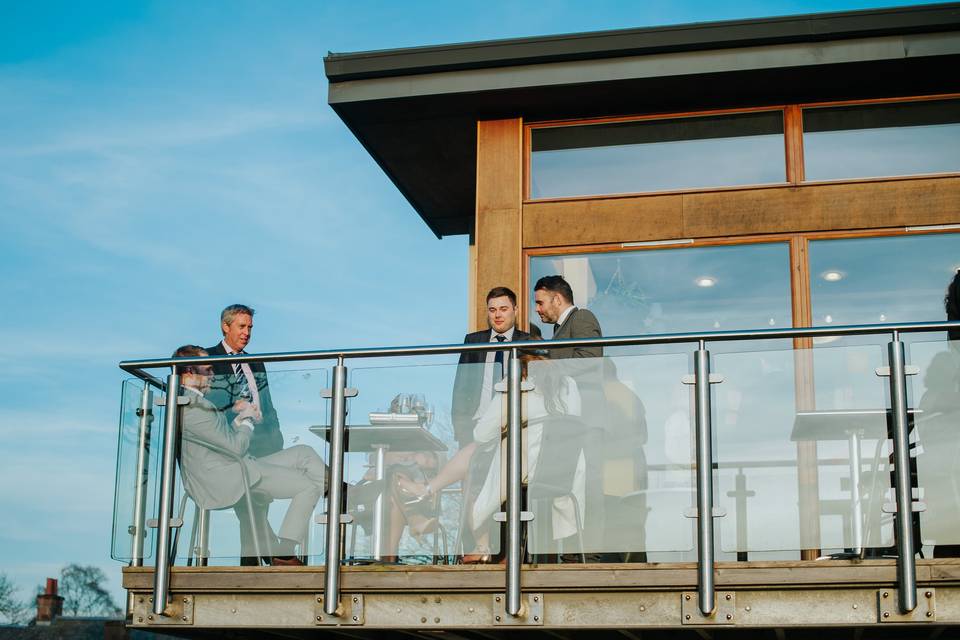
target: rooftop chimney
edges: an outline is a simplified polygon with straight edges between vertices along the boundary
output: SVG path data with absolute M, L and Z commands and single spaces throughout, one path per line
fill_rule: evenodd
M 41 625 L 50 625 L 56 617 L 62 615 L 63 598 L 57 594 L 58 588 L 57 580 L 52 578 L 47 578 L 45 592 L 37 596 L 37 611 L 36 624 Z

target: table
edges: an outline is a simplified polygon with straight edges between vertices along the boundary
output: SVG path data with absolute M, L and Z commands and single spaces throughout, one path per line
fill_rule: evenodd
M 344 436 L 344 451 L 352 453 L 365 452 L 375 452 L 375 474 L 376 480 L 383 482 L 385 478 L 385 455 L 388 450 L 405 451 L 447 451 L 448 447 L 442 441 L 418 424 L 396 423 L 395 424 L 357 425 L 346 425 Z M 374 560 L 379 561 L 383 558 L 382 545 L 384 535 L 386 502 L 382 491 L 376 499 L 374 510 L 373 535 Z M 315 425 L 308 428 L 311 432 L 329 442 L 330 436 L 330 427 L 325 425 Z
M 798 411 L 791 436 L 791 441 L 833 441 L 846 440 L 848 445 L 851 480 L 851 499 L 854 548 L 853 553 L 858 556 L 862 553 L 863 529 L 863 510 L 860 479 L 861 465 L 861 442 L 864 437 L 876 440 L 889 438 L 888 418 L 889 409 L 844 409 L 842 410 L 826 410 Z M 915 415 L 922 412 L 917 409 L 908 409 L 908 417 L 912 419 Z

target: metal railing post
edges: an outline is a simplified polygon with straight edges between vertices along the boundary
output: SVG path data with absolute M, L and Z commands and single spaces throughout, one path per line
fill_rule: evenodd
M 521 380 L 521 371 L 518 349 L 514 347 L 510 351 L 507 380 L 507 426 L 507 505 L 506 510 L 507 529 L 506 552 L 506 613 L 511 616 L 520 616 L 523 612 L 521 588 L 521 485 L 522 481 Z
M 381 491 L 377 496 L 374 503 L 372 543 L 373 547 L 373 559 L 378 562 L 383 560 L 383 550 L 384 526 L 387 520 L 387 511 L 389 495 L 388 491 Z M 387 447 L 377 445 L 375 449 L 375 480 L 385 487 L 386 479 L 386 455 Z
M 210 513 L 208 509 L 198 509 L 199 515 L 198 530 L 198 543 L 197 566 L 208 566 L 209 554 L 209 543 Z
M 148 468 L 151 426 L 153 418 L 152 404 L 153 400 L 153 395 L 149 384 L 145 383 L 141 394 L 139 407 L 137 413 L 139 419 L 138 436 L 133 522 L 131 528 L 132 541 L 131 566 L 138 567 L 143 567 L 146 526 L 146 501 L 149 469 Z
M 899 608 L 902 613 L 909 613 L 917 607 L 916 574 L 912 520 L 913 506 L 909 461 L 908 425 L 906 394 L 906 377 L 904 347 L 898 331 L 893 331 L 893 339 L 888 346 L 890 382 L 889 381 L 893 426 L 894 472 L 896 504 L 896 531 L 898 554 L 897 562 L 898 572 Z
M 715 608 L 714 565 L 713 491 L 712 472 L 713 467 L 712 446 L 710 380 L 710 357 L 704 341 L 700 341 L 694 360 L 695 387 L 696 461 L 698 544 L 698 589 L 699 609 L 706 616 L 712 614 Z
M 175 482 L 176 448 L 179 418 L 178 401 L 180 381 L 177 368 L 175 366 L 167 381 L 161 465 L 160 497 L 157 520 L 156 561 L 154 581 L 153 610 L 154 615 L 163 615 L 166 608 L 169 593 L 171 514 L 172 516 Z
M 345 394 L 347 378 L 347 370 L 344 364 L 344 360 L 341 355 L 333 369 L 331 390 L 330 451 L 328 474 L 326 530 L 326 556 L 324 594 L 324 611 L 329 616 L 342 616 L 343 609 L 340 602 L 341 522 L 343 469 L 344 449 L 344 436 L 346 415 Z

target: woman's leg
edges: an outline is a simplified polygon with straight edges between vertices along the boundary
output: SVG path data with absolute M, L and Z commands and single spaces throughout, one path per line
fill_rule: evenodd
M 470 461 L 477 447 L 476 443 L 470 443 L 459 451 L 443 466 L 435 477 L 427 482 L 426 485 L 416 483 L 402 475 L 397 475 L 397 482 L 399 487 L 408 494 L 419 496 L 427 494 L 436 494 L 444 488 L 465 478 L 468 470 Z

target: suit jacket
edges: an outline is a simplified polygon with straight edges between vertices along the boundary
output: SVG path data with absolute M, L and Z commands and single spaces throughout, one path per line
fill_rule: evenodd
M 278 417 L 271 398 L 266 370 L 262 362 L 250 362 L 250 366 L 257 384 L 262 421 L 256 425 L 249 446 L 249 454 L 255 457 L 262 457 L 283 450 L 283 437 L 280 431 Z M 232 365 L 224 363 L 213 364 L 215 377 L 210 390 L 206 397 L 220 410 L 224 412 L 227 423 L 232 423 L 236 413 L 231 409 L 240 396 L 242 385 L 237 382 Z M 211 355 L 227 355 L 222 342 L 205 350 Z
M 476 420 L 474 418 L 480 405 L 486 352 L 461 352 L 455 379 L 451 409 L 455 437 L 461 448 L 473 441 L 473 431 Z M 468 344 L 490 342 L 490 328 L 486 330 L 470 333 L 465 336 L 464 343 Z M 530 339 L 530 334 L 515 328 L 512 341 L 525 341 Z
M 549 349 L 551 360 L 565 360 L 562 364 L 562 375 L 568 375 L 575 381 L 581 394 L 584 422 L 589 425 L 606 429 L 608 421 L 606 417 L 606 400 L 603 387 L 603 347 L 566 347 Z M 602 332 L 598 321 L 592 311 L 575 307 L 552 337 L 552 340 L 602 337 Z
M 253 461 L 246 455 L 251 439 L 251 429 L 243 425 L 235 426 L 227 421 L 225 414 L 206 398 L 191 390 L 184 390 L 183 396 L 187 398 L 187 404 L 181 406 L 181 431 L 184 436 L 228 450 L 245 459 L 240 462 L 226 455 L 185 439 L 181 444 L 180 462 L 184 487 L 197 504 L 204 509 L 219 509 L 232 506 L 240 500 L 244 492 L 241 464 L 246 465 L 251 485 L 260 480 L 260 473 Z

